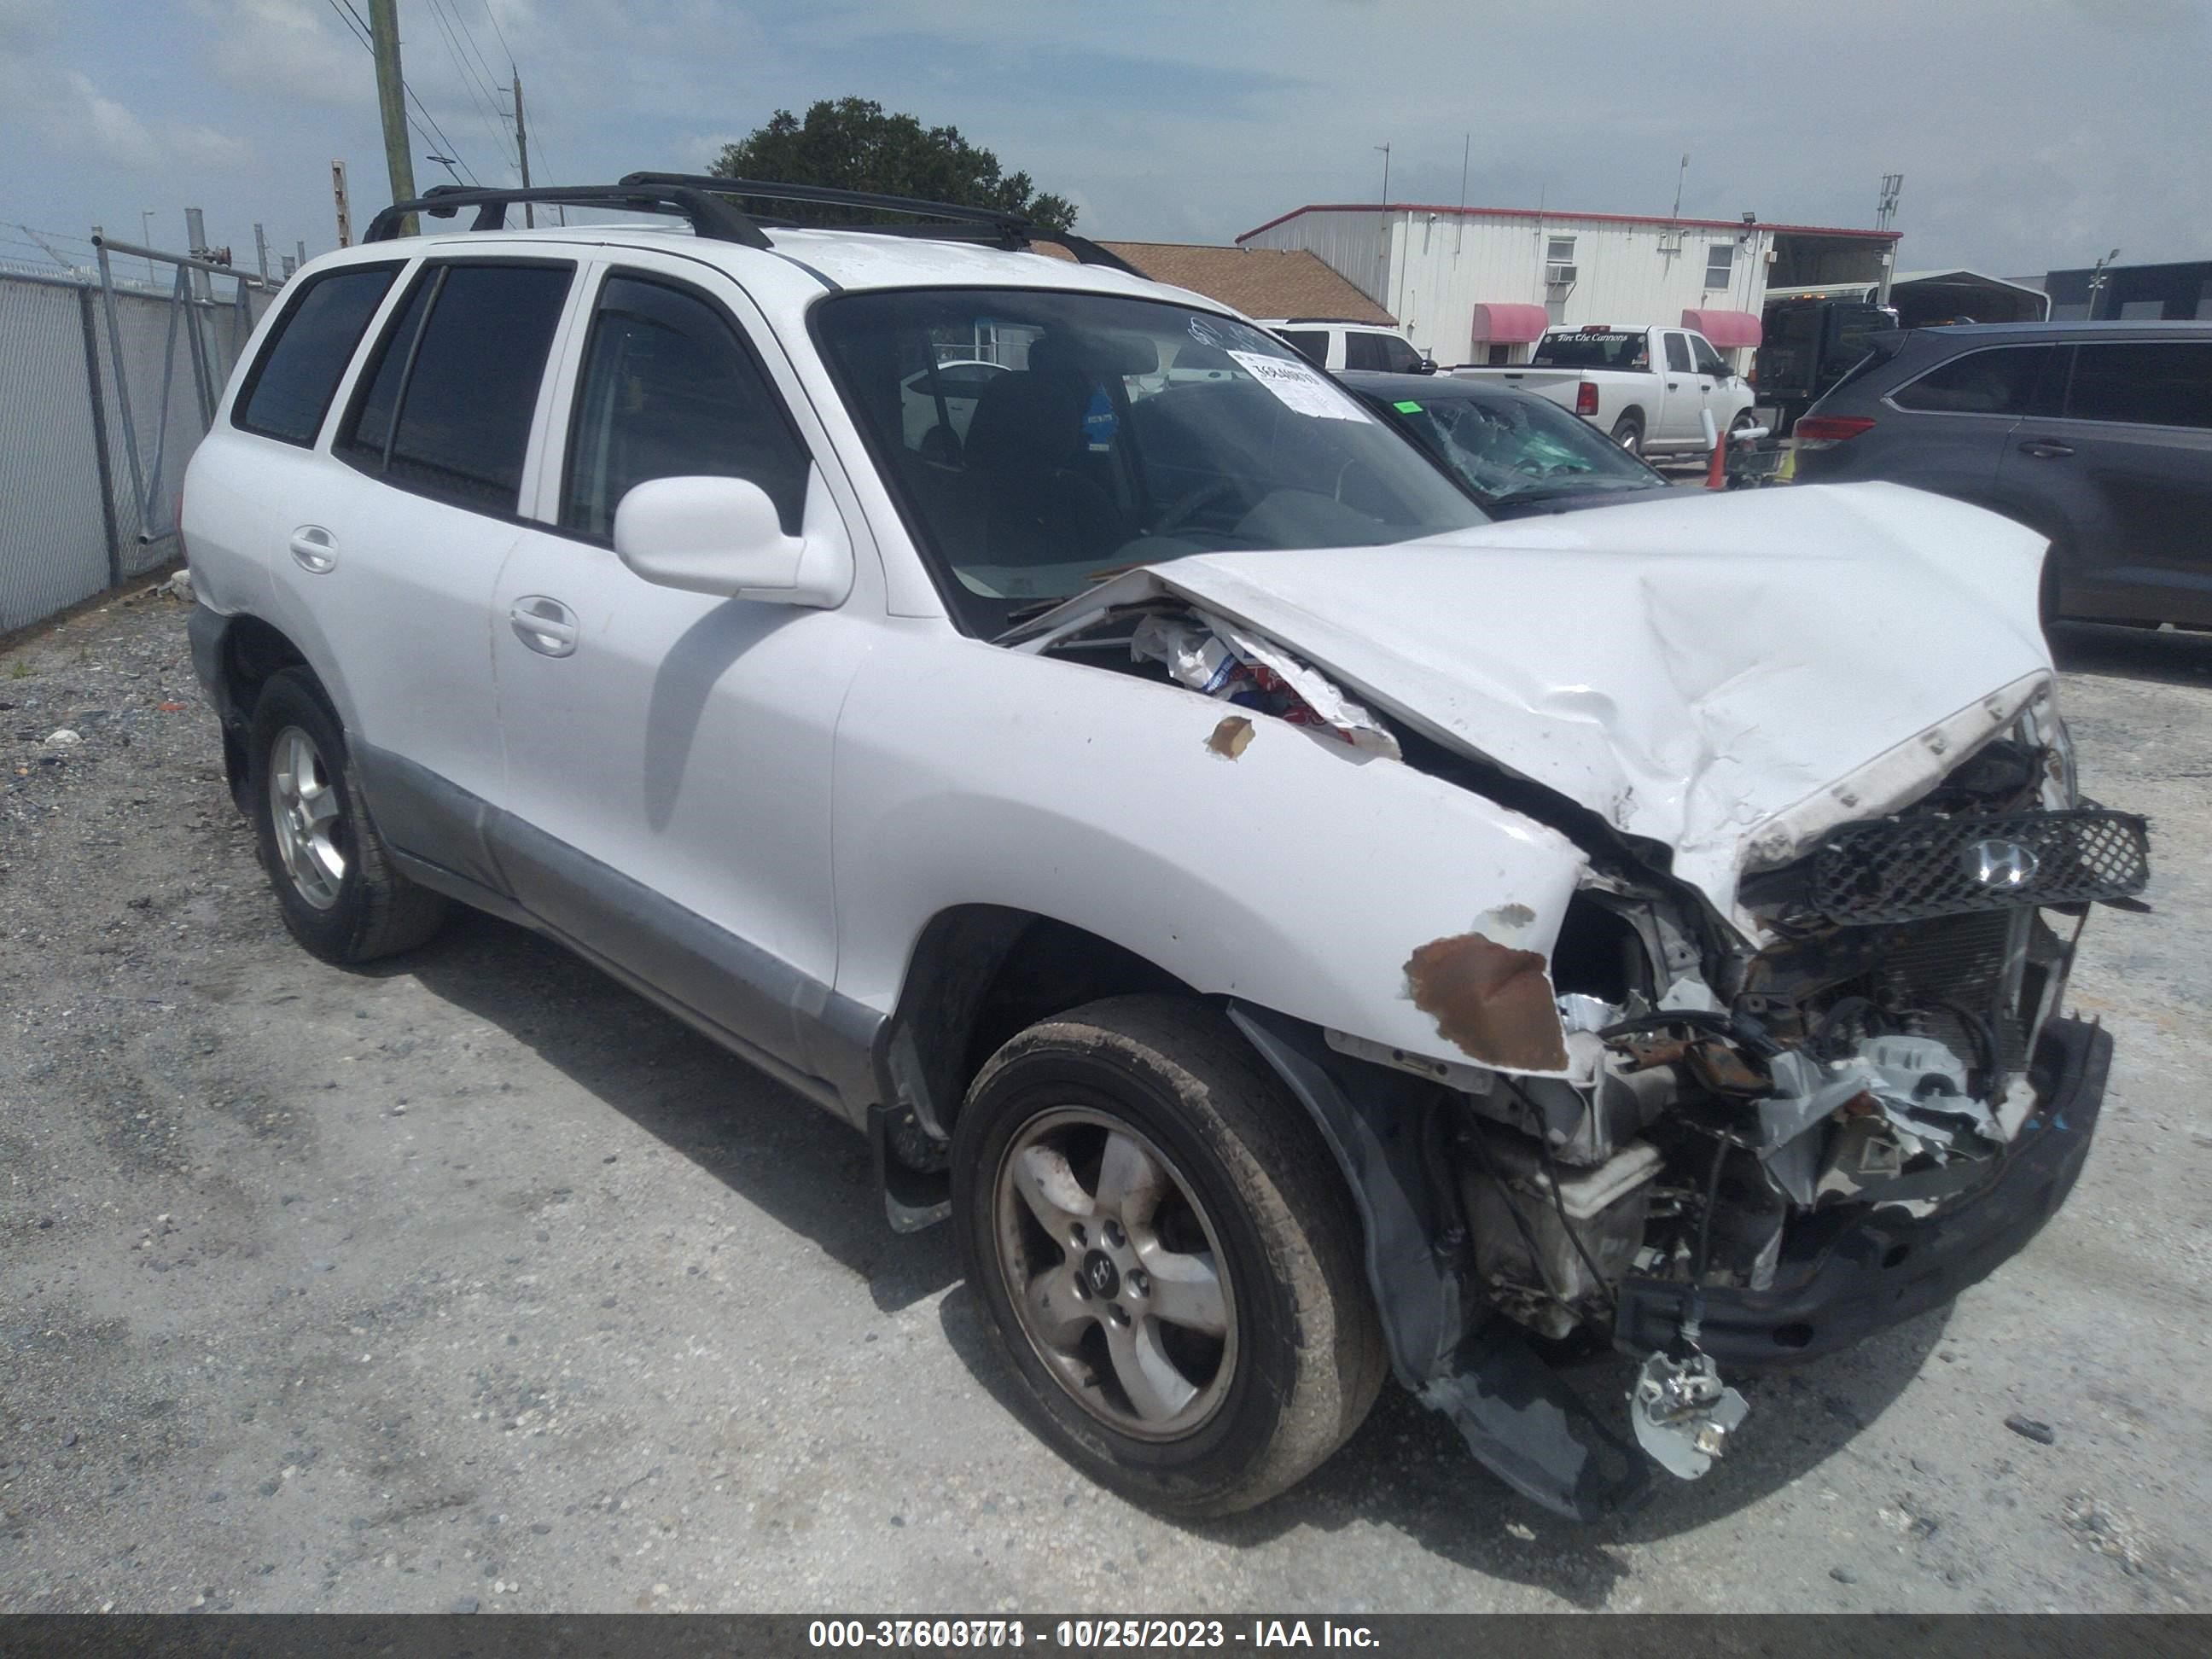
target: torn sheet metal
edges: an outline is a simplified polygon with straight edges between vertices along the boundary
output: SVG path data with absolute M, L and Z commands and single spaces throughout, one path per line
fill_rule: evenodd
M 1913 800 L 2049 687 L 2051 669 L 2036 608 L 2042 538 L 1983 510 L 1889 484 L 1865 483 L 1662 500 L 1495 526 L 1392 546 L 1195 555 L 1123 574 L 1034 621 L 1018 637 L 1032 652 L 1118 608 L 1174 598 L 1264 638 L 1382 714 L 1557 791 L 1629 832 L 1673 848 L 1673 868 L 1755 938 L 1756 923 L 1733 904 L 1738 874 L 1847 820 L 1879 815 Z
M 1823 1191 L 1854 1194 L 1899 1177 L 1907 1165 L 1927 1155 L 1939 1164 L 1993 1157 L 2004 1144 L 2005 1133 L 1988 1105 L 1968 1094 L 1968 1066 L 1940 1042 L 1923 1036 L 1886 1035 L 1863 1039 L 1848 1056 L 1823 1063 L 1796 1049 L 1778 1054 L 1768 1062 L 1776 1092 L 1758 1103 L 1761 1159 L 1778 1184 L 1796 1203 L 1810 1207 Z M 1821 1133 L 1832 1122 L 1839 1127 L 1833 1138 Z
M 1476 932 L 1435 939 L 1417 948 L 1404 965 L 1407 993 L 1416 1006 L 1436 1020 L 1439 1034 L 1480 1064 L 1517 1073 L 1558 1073 L 1568 1067 L 1565 1036 L 1544 957 L 1536 951 L 1510 947 Z
M 1133 631 L 1129 646 L 1133 660 L 1161 660 L 1178 684 L 1325 734 L 1361 752 L 1395 760 L 1402 758 L 1397 739 L 1362 706 L 1346 698 L 1323 676 L 1267 641 L 1224 619 L 1200 611 L 1191 619 L 1158 614 L 1145 616 Z M 1249 721 L 1245 721 L 1243 742 L 1249 742 Z

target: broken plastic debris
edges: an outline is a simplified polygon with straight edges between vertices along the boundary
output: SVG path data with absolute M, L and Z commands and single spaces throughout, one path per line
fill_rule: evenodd
M 1327 678 L 1271 644 L 1206 612 L 1198 612 L 1194 619 L 1150 615 L 1141 619 L 1131 635 L 1130 650 L 1133 660 L 1159 660 L 1179 684 L 1333 736 L 1361 752 L 1395 760 L 1403 757 L 1395 737 L 1363 706 L 1345 697 Z

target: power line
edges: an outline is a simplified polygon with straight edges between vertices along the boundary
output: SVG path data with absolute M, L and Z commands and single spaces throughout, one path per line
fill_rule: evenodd
M 413 101 L 422 119 L 419 123 L 412 114 L 407 117 L 409 125 L 427 146 L 441 149 L 453 156 L 472 185 L 482 183 L 461 152 L 432 116 L 414 88 L 403 78 L 402 86 L 406 96 Z M 353 0 L 325 0 L 361 46 L 374 56 L 374 46 L 368 36 L 368 25 L 353 4 Z M 423 130 L 426 121 L 430 131 Z
M 496 72 L 485 58 L 463 13 L 460 0 L 444 0 L 454 23 L 458 26 L 483 70 L 487 86 L 496 85 Z
M 486 122 L 487 129 L 493 133 L 496 147 L 504 148 L 505 135 L 495 118 L 489 112 L 496 109 L 496 94 L 467 62 L 448 15 L 448 8 L 440 0 L 430 0 L 431 11 L 444 38 L 445 49 L 460 74 L 463 88 L 479 118 Z
M 486 12 L 502 51 L 512 66 L 515 56 L 505 38 L 489 0 L 483 0 Z

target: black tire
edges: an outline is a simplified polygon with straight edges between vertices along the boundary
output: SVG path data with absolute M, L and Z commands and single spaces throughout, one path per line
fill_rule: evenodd
M 415 947 L 435 934 L 447 915 L 447 899 L 409 881 L 395 870 L 371 817 L 338 719 L 309 672 L 292 667 L 270 677 L 255 703 L 249 737 L 247 799 L 260 857 L 289 933 L 313 955 L 337 964 L 360 963 Z M 327 880 L 326 902 L 318 902 L 289 866 L 280 840 L 270 780 L 280 766 L 274 752 L 281 738 L 290 750 L 294 739 L 289 734 L 303 734 L 316 753 L 335 811 L 326 836 L 343 860 L 343 873 Z
M 1095 1002 L 1021 1031 L 988 1060 L 971 1086 L 952 1140 L 952 1198 L 966 1272 L 1020 1381 L 1023 1401 L 1047 1442 L 1092 1478 L 1152 1508 L 1190 1517 L 1227 1514 L 1258 1504 L 1296 1483 L 1342 1445 L 1370 1409 L 1387 1364 L 1382 1334 L 1361 1265 L 1359 1226 L 1332 1155 L 1307 1115 L 1220 1012 L 1193 1000 L 1133 995 Z M 1140 1438 L 1106 1421 L 1062 1374 L 1030 1334 L 1014 1304 L 1014 1286 L 1046 1266 L 1077 1267 L 1073 1249 L 1011 1261 L 1002 1227 L 1034 1225 L 1035 1213 L 1001 1194 L 1018 1148 L 1069 1116 L 1095 1116 L 1121 1127 L 1164 1158 L 1174 1189 L 1158 1215 L 1184 1198 L 1215 1248 L 1207 1259 L 1226 1285 L 1227 1332 L 1218 1350 L 1235 1362 L 1215 1374 L 1211 1413 L 1190 1427 Z M 1107 1320 L 1093 1305 L 1099 1382 L 1087 1393 L 1098 1402 L 1117 1388 L 1106 1359 Z M 1111 1312 L 1119 1316 L 1135 1279 L 1121 1283 Z
M 1634 412 L 1624 415 L 1615 424 L 1611 434 L 1612 441 L 1631 454 L 1641 456 L 1644 436 L 1644 427 L 1641 420 Z

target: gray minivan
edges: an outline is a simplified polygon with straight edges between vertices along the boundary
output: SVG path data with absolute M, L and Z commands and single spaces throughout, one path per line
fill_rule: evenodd
M 2212 628 L 2212 322 L 2087 322 L 1955 325 L 1879 334 L 1867 356 L 1796 422 L 1796 477 L 1803 483 L 1887 479 L 1984 505 L 2051 537 L 2043 589 L 2045 617 Z

